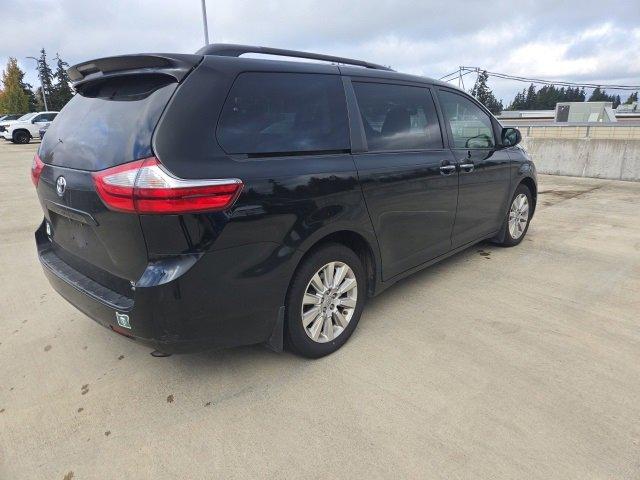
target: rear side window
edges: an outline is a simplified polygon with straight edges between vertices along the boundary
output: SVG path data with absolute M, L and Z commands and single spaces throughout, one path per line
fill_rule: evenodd
M 369 151 L 386 151 L 432 149 L 439 149 L 443 148 L 442 138 L 434 103 L 429 89 L 420 87 L 386 84 L 352 82 L 355 92 L 366 136 Z
M 336 75 L 280 73 L 256 73 L 248 72 L 238 76 L 224 105 L 217 129 L 217 140 L 226 153 L 257 155 L 266 154 L 343 151 L 350 148 L 345 96 L 340 77 Z
M 37 116 L 34 120 L 36 122 L 46 122 L 51 121 L 55 118 L 57 114 L 55 113 L 50 113 L 46 114 L 42 114 Z
M 483 110 L 470 100 L 461 95 L 442 90 L 439 91 L 440 103 L 445 117 L 450 126 L 455 148 L 491 148 L 495 146 L 492 124 L 490 118 Z

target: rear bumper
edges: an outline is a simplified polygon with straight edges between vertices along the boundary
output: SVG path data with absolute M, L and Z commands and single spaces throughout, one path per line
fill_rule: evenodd
M 271 261 L 282 256 L 276 244 L 260 243 L 212 252 L 196 257 L 183 255 L 152 262 L 128 295 L 122 295 L 101 285 L 74 269 L 57 257 L 45 232 L 44 224 L 35 232 L 39 258 L 45 274 L 54 290 L 79 310 L 99 324 L 136 342 L 165 353 L 187 353 L 212 348 L 222 348 L 267 342 L 276 327 L 280 308 L 283 304 L 289 277 L 289 265 Z M 118 324 L 116 314 L 128 315 L 131 328 L 127 329 Z
M 87 316 L 103 326 L 148 346 L 156 348 L 156 344 L 153 339 L 143 337 L 138 333 L 134 334 L 133 329 L 130 333 L 125 329 L 119 326 L 116 320 L 116 313 L 127 314 L 129 317 L 132 313 L 132 309 L 127 310 L 116 308 L 103 301 L 99 300 L 85 289 L 81 288 L 62 273 L 52 268 L 46 251 L 45 255 L 39 255 L 40 260 L 46 277 L 54 290 L 70 303 Z
M 95 282 L 88 278 L 81 279 L 81 274 L 69 275 L 69 267 L 63 269 L 55 268 L 62 266 L 55 259 L 54 254 L 50 251 L 39 252 L 39 257 L 44 273 L 54 290 L 75 307 L 87 316 L 101 325 L 142 345 L 167 353 L 183 353 L 204 349 L 207 345 L 201 345 L 194 341 L 188 342 L 176 338 L 170 341 L 164 341 L 153 338 L 151 323 L 153 312 L 135 306 L 133 299 L 127 299 L 128 309 L 123 305 L 115 305 L 106 297 L 114 297 L 118 294 L 103 287 L 104 298 L 99 298 L 94 287 Z M 124 314 L 130 319 L 131 329 L 124 328 L 118 324 L 116 314 Z

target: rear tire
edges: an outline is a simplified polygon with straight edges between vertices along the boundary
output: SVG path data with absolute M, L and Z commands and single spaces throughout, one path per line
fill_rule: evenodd
M 20 130 L 13 133 L 12 138 L 13 143 L 20 144 L 28 144 L 30 140 L 31 137 L 28 131 Z
M 285 338 L 287 347 L 296 354 L 310 358 L 318 358 L 332 353 L 344 345 L 355 329 L 360 318 L 365 303 L 367 278 L 361 260 L 355 252 L 341 244 L 330 243 L 320 247 L 307 256 L 298 267 L 291 281 L 286 300 Z
M 526 185 L 520 184 L 516 189 L 509 205 L 503 228 L 504 232 L 504 239 L 497 244 L 507 247 L 517 246 L 524 238 L 528 230 L 533 210 L 532 195 L 529 189 Z

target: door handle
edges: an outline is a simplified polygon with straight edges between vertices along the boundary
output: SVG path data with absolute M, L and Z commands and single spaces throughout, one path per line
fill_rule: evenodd
M 472 163 L 467 163 L 463 164 L 460 164 L 460 169 L 467 173 L 472 173 L 475 167 L 476 166 Z
M 445 175 L 449 175 L 455 171 L 456 169 L 456 165 L 444 165 L 440 167 L 440 170 L 441 174 Z

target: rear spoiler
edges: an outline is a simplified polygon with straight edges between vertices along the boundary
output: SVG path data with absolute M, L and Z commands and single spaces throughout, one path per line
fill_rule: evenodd
M 201 62 L 203 56 L 190 54 L 135 54 L 102 58 L 85 62 L 72 66 L 67 71 L 70 79 L 75 89 L 91 83 L 113 77 L 154 73 L 158 73 L 172 77 L 179 82 L 197 65 Z

